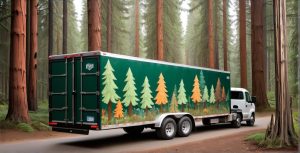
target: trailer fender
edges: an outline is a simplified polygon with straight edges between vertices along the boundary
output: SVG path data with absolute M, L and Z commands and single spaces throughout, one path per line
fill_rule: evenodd
M 178 113 L 166 113 L 162 114 L 155 119 L 155 122 L 154 127 L 156 128 L 160 128 L 163 121 L 166 117 L 170 117 L 174 119 L 177 123 L 178 121 L 181 117 L 186 116 L 190 117 L 193 123 L 193 127 L 195 124 L 194 119 L 191 114 L 190 114 L 186 112 L 180 112 Z

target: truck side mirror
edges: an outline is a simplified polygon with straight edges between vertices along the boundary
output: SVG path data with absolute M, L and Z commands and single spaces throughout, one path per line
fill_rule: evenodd
M 256 103 L 256 96 L 253 96 L 251 97 L 252 101 L 250 102 L 255 103 Z

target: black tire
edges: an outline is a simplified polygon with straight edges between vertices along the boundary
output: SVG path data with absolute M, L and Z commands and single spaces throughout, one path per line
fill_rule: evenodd
M 250 126 L 254 126 L 255 120 L 255 114 L 252 114 L 250 118 L 250 120 L 246 121 L 247 125 Z
M 144 127 L 142 126 L 137 126 L 133 127 L 124 127 L 123 129 L 127 134 L 132 135 L 136 135 L 141 134 L 144 129 Z
M 181 137 L 186 137 L 190 135 L 192 130 L 193 126 L 192 122 L 190 118 L 186 116 L 185 116 L 183 117 L 179 120 L 179 121 L 177 125 L 178 125 L 177 128 L 177 135 Z
M 211 125 L 210 121 L 211 120 L 207 118 L 203 118 L 202 121 L 203 125 L 206 126 L 210 126 Z
M 175 120 L 171 118 L 168 117 L 164 119 L 160 128 L 156 129 L 156 133 L 158 137 L 158 138 L 166 140 L 169 140 L 174 138 L 177 132 L 177 128 Z
M 240 128 L 242 119 L 240 114 L 237 114 L 236 120 L 232 121 L 232 126 L 235 128 Z

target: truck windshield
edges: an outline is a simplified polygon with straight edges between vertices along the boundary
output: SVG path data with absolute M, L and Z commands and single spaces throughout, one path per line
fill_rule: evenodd
M 237 91 L 231 91 L 231 99 L 244 99 L 243 92 Z

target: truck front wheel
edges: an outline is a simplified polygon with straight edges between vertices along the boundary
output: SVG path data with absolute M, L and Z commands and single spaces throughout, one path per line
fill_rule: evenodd
M 192 130 L 192 122 L 190 118 L 186 116 L 185 116 L 181 118 L 178 123 L 178 128 L 177 132 L 178 136 L 183 137 L 187 137 L 189 134 L 190 136 L 190 134 Z
M 134 127 L 124 127 L 123 129 L 127 134 L 132 135 L 136 135 L 142 133 L 142 132 L 144 129 L 144 127 L 142 126 L 136 126 Z
M 250 120 L 246 121 L 248 126 L 254 126 L 255 120 L 255 115 L 253 113 L 250 118 Z
M 242 119 L 240 114 L 237 114 L 237 116 L 235 120 L 233 121 L 232 122 L 232 126 L 235 128 L 240 128 Z
M 168 117 L 164 119 L 160 128 L 156 129 L 156 133 L 159 138 L 167 140 L 173 139 L 175 137 L 177 130 L 177 128 L 175 120 L 171 118 Z

